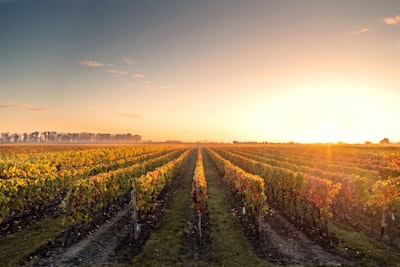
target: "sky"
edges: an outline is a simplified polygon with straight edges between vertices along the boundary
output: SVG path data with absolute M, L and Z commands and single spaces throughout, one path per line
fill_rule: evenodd
M 396 0 L 246 0 L 0 0 L 0 132 L 24 132 L 39 131 L 125 133 L 139 134 L 146 140 L 161 141 L 166 140 L 231 142 L 236 141 L 298 142 L 347 142 L 352 143 L 377 142 L 386 137 L 393 142 L 400 142 L 400 2 Z

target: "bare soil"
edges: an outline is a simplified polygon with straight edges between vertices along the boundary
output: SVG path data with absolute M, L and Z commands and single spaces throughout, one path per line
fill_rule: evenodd
M 159 205 L 157 209 L 140 220 L 141 230 L 139 238 L 130 245 L 129 239 L 130 211 L 122 205 L 114 205 L 107 214 L 99 215 L 90 223 L 80 228 L 70 229 L 67 238 L 66 247 L 61 247 L 64 235 L 62 234 L 54 241 L 33 255 L 24 264 L 30 266 L 63 266 L 131 264 L 134 257 L 142 251 L 144 245 L 154 231 L 157 224 L 165 214 L 166 208 L 170 207 L 174 197 L 174 193 L 182 186 L 182 178 L 188 167 L 186 163 L 170 187 L 165 189 L 159 197 Z M 348 258 L 330 245 L 330 241 L 316 239 L 296 226 L 276 210 L 271 210 L 270 216 L 265 216 L 261 223 L 262 232 L 259 231 L 255 218 L 247 212 L 243 213 L 243 205 L 238 196 L 231 192 L 222 181 L 219 175 L 218 186 L 223 189 L 224 194 L 232 208 L 232 212 L 238 217 L 244 232 L 257 256 L 267 264 L 271 263 L 279 265 L 338 266 L 357 266 L 356 261 Z M 179 259 L 183 266 L 213 266 L 213 246 L 211 236 L 214 227 L 210 223 L 208 211 L 202 217 L 202 237 L 200 241 L 197 223 L 198 218 L 188 201 L 184 219 L 186 223 L 182 231 L 182 247 L 179 253 Z M 203 160 L 210 161 L 208 155 L 204 153 Z M 217 171 L 214 166 L 212 170 L 217 175 Z
M 144 216 L 139 220 L 140 228 L 140 233 L 138 238 L 130 243 L 130 230 L 131 212 L 126 205 L 117 204 L 110 207 L 108 213 L 97 214 L 91 222 L 68 230 L 65 240 L 65 246 L 62 247 L 65 232 L 61 234 L 58 238 L 42 249 L 30 257 L 24 264 L 30 266 L 68 266 L 91 265 L 103 265 L 130 264 L 135 256 L 139 254 L 158 221 L 163 217 L 166 207 L 171 204 L 174 192 L 180 187 L 183 168 L 174 180 L 171 186 L 165 188 L 159 196 L 157 209 Z M 126 198 L 121 202 L 128 203 L 128 199 Z
M 198 225 L 198 213 L 197 215 L 190 204 L 187 210 L 186 224 L 183 230 L 184 234 L 182 241 L 182 246 L 179 257 L 183 263 L 187 266 L 210 266 L 212 259 L 212 242 L 210 234 L 211 234 L 211 228 L 208 211 L 201 215 L 201 239 L 200 237 L 200 233 Z
M 301 231 L 298 227 L 279 213 L 279 211 L 270 209 L 269 215 L 264 217 L 261 223 L 261 233 L 259 230 L 258 224 L 253 216 L 243 208 L 243 204 L 239 197 L 230 190 L 227 185 L 223 183 L 222 177 L 220 177 L 220 185 L 224 190 L 224 192 L 233 210 L 238 217 L 242 225 L 244 231 L 258 257 L 272 263 L 279 265 L 300 265 L 323 266 L 340 266 L 344 265 L 349 266 L 355 265 L 355 263 L 348 259 L 333 247 L 329 248 L 330 240 L 315 240 L 315 238 L 309 237 L 306 232 Z M 213 171 L 217 172 L 215 166 Z
M 63 194 L 60 194 L 50 205 L 41 207 L 37 209 L 34 209 L 20 213 L 10 217 L 6 217 L 0 224 L 0 238 L 13 233 L 19 232 L 30 226 L 35 224 L 47 217 L 52 216 L 58 212 L 59 212 L 59 206 L 63 197 Z

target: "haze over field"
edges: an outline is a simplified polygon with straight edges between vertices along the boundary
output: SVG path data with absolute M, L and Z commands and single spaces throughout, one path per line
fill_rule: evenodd
M 363 142 L 367 140 L 378 143 L 384 136 L 395 142 L 400 141 L 400 34 L 400 2 L 396 0 L 352 0 L 324 1 L 318 0 L 290 1 L 178 0 L 107 1 L 103 0 L 0 0 L 0 132 L 54 131 L 128 133 L 140 134 L 145 139 L 159 140 L 178 139 L 185 141 L 208 140 L 219 141 L 246 140 L 284 142 Z

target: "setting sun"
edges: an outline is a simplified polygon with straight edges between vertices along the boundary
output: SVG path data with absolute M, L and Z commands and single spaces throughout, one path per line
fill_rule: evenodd
M 280 106 L 289 106 L 294 107 L 294 110 L 298 110 L 297 114 L 290 110 L 290 113 L 295 116 L 292 122 L 300 131 L 292 136 L 295 141 L 304 142 L 361 142 L 365 141 L 369 138 L 379 138 L 385 134 L 382 130 L 381 126 L 386 122 L 395 120 L 391 111 L 392 106 L 388 104 L 391 102 L 389 95 L 385 97 L 382 93 L 367 87 L 362 88 L 348 88 L 343 84 L 338 84 L 331 86 L 326 86 L 320 85 L 312 86 L 308 86 L 309 89 L 292 91 L 281 100 Z M 278 113 L 280 107 L 273 107 Z

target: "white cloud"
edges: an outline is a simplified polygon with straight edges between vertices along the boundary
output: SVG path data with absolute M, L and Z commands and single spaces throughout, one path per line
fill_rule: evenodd
M 123 56 L 122 61 L 125 62 L 123 63 L 127 65 L 131 65 L 135 64 L 135 61 L 131 59 L 124 57 Z
M 356 31 L 351 32 L 352 35 L 356 35 L 368 32 L 369 30 L 370 32 L 370 28 L 369 27 L 365 27 L 363 28 L 362 28 Z
M 144 74 L 140 73 L 135 73 L 133 76 L 133 77 L 138 78 L 144 78 Z
M 395 15 L 397 16 L 390 17 L 386 17 L 382 19 L 384 23 L 388 24 L 389 25 L 395 25 L 400 24 L 400 15 Z
M 128 75 L 129 73 L 125 71 L 116 70 L 112 69 L 110 69 L 106 71 L 108 72 L 118 76 Z
M 112 64 L 104 63 L 92 60 L 87 60 L 89 61 L 82 61 L 77 64 L 79 64 L 84 65 L 90 67 L 110 67 L 114 66 Z

